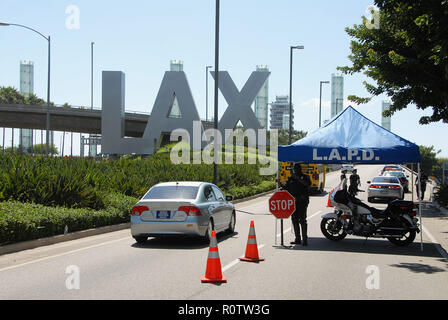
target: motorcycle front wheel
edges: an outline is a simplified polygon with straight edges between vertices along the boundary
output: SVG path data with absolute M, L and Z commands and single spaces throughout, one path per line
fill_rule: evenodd
M 334 241 L 339 241 L 344 239 L 347 235 L 347 234 L 343 229 L 343 224 L 339 222 L 339 224 L 336 218 L 325 218 L 323 219 L 322 219 L 320 227 L 323 234 L 327 239 Z
M 402 238 L 395 238 L 391 237 L 387 238 L 390 242 L 396 245 L 401 246 L 406 246 L 412 243 L 414 240 L 416 236 L 416 231 L 412 230 L 413 231 L 408 231 L 408 232 L 404 234 Z

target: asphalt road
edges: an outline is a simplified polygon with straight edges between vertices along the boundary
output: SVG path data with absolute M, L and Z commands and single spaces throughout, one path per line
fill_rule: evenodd
M 150 238 L 145 245 L 136 244 L 129 229 L 0 256 L 0 299 L 127 299 L 222 300 L 339 299 L 448 299 L 448 261 L 443 257 L 426 233 L 423 234 L 423 252 L 420 247 L 420 234 L 412 245 L 404 248 L 398 247 L 382 239 L 367 239 L 350 236 L 340 242 L 333 242 L 324 238 L 320 230 L 321 215 L 332 210 L 326 207 L 327 194 L 312 197 L 308 208 L 309 246 L 280 247 L 280 224 L 268 212 L 269 195 L 238 204 L 237 223 L 234 235 L 218 235 L 218 247 L 223 273 L 229 281 L 219 285 L 201 283 L 200 279 L 205 273 L 209 246 L 193 239 L 173 239 L 161 240 Z M 259 254 L 265 261 L 258 263 L 241 262 L 237 258 L 244 255 L 251 220 L 254 220 Z M 362 181 L 361 190 L 367 186 L 366 182 L 379 172 L 381 166 L 357 166 Z M 288 244 L 293 238 L 290 220 L 284 220 L 284 243 Z M 327 192 L 338 183 L 339 172 L 327 175 Z M 373 206 L 384 207 L 382 203 Z M 365 194 L 359 196 L 365 199 Z

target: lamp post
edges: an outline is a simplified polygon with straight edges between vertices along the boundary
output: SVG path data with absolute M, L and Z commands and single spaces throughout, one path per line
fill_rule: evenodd
M 298 46 L 291 46 L 290 49 L 290 83 L 289 102 L 289 133 L 288 144 L 291 144 L 292 142 L 292 74 L 293 54 L 293 50 L 296 49 L 304 49 L 304 46 L 300 45 Z
M 322 92 L 322 84 L 328 84 L 331 82 L 327 81 L 320 81 L 320 91 L 319 108 L 319 129 L 321 126 L 321 108 Z
M 208 121 L 208 69 L 212 68 L 212 66 L 206 66 L 206 121 Z
M 216 0 L 215 19 L 215 64 L 214 68 L 215 72 L 214 100 L 214 121 L 215 139 L 216 140 L 216 136 L 218 128 L 218 90 L 219 68 L 219 26 L 220 4 L 220 0 Z M 213 182 L 216 186 L 218 178 L 217 167 L 218 153 L 216 149 L 216 141 L 214 141 L 214 148 L 215 149 L 214 156 L 214 175 Z
M 4 23 L 0 22 L 0 26 L 15 26 L 24 28 L 34 32 L 38 34 L 44 38 L 48 43 L 48 70 L 47 91 L 47 100 L 46 121 L 46 155 L 50 154 L 49 153 L 50 125 L 50 109 L 49 111 L 50 105 L 50 70 L 51 44 L 51 40 L 50 36 L 47 37 L 38 31 L 32 28 L 20 24 L 8 23 Z
M 91 110 L 93 110 L 93 69 L 94 49 L 94 42 L 91 42 Z M 92 139 L 89 139 L 89 147 L 88 145 L 89 151 L 89 156 L 91 156 L 96 157 L 97 147 L 95 144 L 94 147 L 91 143 Z M 94 136 L 90 134 L 89 133 L 89 138 L 91 138 Z
M 93 111 L 93 67 L 94 49 L 94 42 L 91 42 L 91 108 Z

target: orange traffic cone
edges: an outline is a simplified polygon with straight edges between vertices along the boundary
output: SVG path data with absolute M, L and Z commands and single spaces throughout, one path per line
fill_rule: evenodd
M 328 198 L 327 207 L 333 207 L 331 204 L 331 202 L 330 197 Z
M 219 255 L 217 243 L 216 234 L 214 229 L 211 234 L 211 238 L 208 257 L 207 261 L 206 270 L 205 276 L 201 277 L 201 282 L 212 283 L 227 282 L 227 278 L 222 275 L 221 265 Z
M 329 194 L 328 198 L 327 207 L 333 207 L 333 205 L 331 203 L 331 199 L 330 197 L 334 190 L 335 189 L 332 189 Z
M 238 258 L 242 261 L 254 262 L 263 261 L 266 259 L 260 258 L 259 259 L 258 250 L 258 246 L 257 246 L 255 230 L 254 226 L 254 222 L 252 219 L 250 226 L 248 240 L 246 248 L 245 257 L 242 257 Z

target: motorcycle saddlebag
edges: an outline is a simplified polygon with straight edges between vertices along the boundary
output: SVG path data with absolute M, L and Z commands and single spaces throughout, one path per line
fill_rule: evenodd
M 412 211 L 414 207 L 414 203 L 412 201 L 398 200 L 394 200 L 389 203 L 388 208 L 392 213 L 397 215 L 404 212 L 408 212 L 408 213 Z

